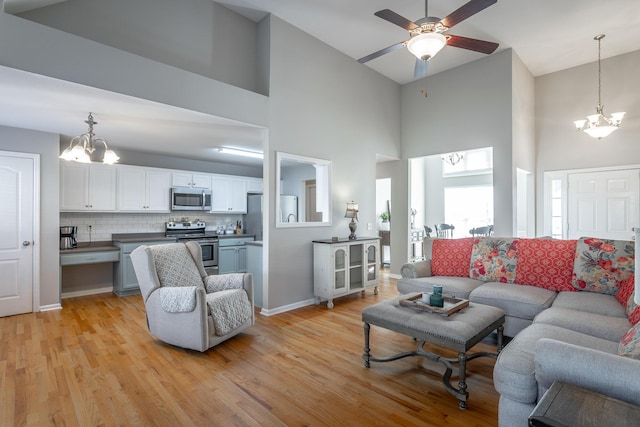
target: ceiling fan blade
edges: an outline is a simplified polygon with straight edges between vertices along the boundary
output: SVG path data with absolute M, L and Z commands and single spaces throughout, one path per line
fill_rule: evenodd
M 419 27 L 418 25 L 404 17 L 394 12 L 389 9 L 383 9 L 373 14 L 379 17 L 403 28 L 409 31 Z
M 374 59 L 391 52 L 403 47 L 404 45 L 404 41 L 403 41 L 375 52 L 359 59 L 358 60 L 359 63 L 365 63 L 373 59 Z
M 497 43 L 460 36 L 452 35 L 447 34 L 447 45 L 474 51 L 487 54 L 491 54 L 496 50 L 499 44 Z
M 420 78 L 424 77 L 428 74 L 429 62 L 425 60 L 420 59 L 416 59 L 414 71 L 414 78 Z
M 498 1 L 496 0 L 472 0 L 467 3 L 456 10 L 440 21 L 446 27 L 450 28 L 479 12 L 492 5 Z

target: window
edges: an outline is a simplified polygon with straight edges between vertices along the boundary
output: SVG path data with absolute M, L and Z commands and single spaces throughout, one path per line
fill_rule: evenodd
M 469 230 L 473 228 L 482 226 L 493 225 L 494 218 L 493 213 L 493 186 L 469 186 L 467 187 L 448 187 L 444 189 L 445 197 L 445 222 L 455 226 L 454 237 L 460 237 L 469 236 Z
M 492 162 L 493 154 L 492 148 L 481 148 L 483 149 L 470 150 L 444 154 L 442 157 L 445 158 L 452 154 L 457 154 L 462 156 L 462 160 L 452 166 L 448 161 L 443 161 L 442 175 L 445 177 L 467 175 L 476 175 L 488 173 L 492 173 L 493 166 Z

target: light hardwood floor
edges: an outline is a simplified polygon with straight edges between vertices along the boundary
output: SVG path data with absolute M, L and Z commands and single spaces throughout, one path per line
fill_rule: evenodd
M 441 380 L 442 366 L 422 358 L 413 357 L 387 363 L 372 363 L 370 370 L 363 367 L 363 329 L 360 315 L 363 308 L 397 295 L 395 280 L 383 278 L 378 296 L 369 291 L 337 299 L 333 310 L 328 310 L 325 303 L 269 317 L 257 315 L 256 327 L 204 353 L 188 351 L 166 345 L 153 338 L 146 329 L 144 306 L 140 296 L 118 298 L 111 293 L 63 300 L 63 310 L 0 318 L 0 426 L 113 426 L 193 426 L 243 425 L 272 426 L 496 426 L 498 396 L 492 385 L 493 359 L 481 358 L 469 362 L 467 383 L 470 396 L 468 410 L 458 410 L 457 400 L 445 390 Z M 405 336 L 372 326 L 371 345 L 373 354 L 381 356 L 415 349 L 415 343 Z M 491 344 L 481 343 L 471 351 L 496 351 Z M 450 358 L 456 353 L 443 351 Z

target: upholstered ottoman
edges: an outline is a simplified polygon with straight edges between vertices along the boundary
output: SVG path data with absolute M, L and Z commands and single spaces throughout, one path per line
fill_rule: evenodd
M 495 353 L 479 352 L 467 356 L 467 351 L 496 329 L 498 333 L 498 351 L 501 351 L 504 312 L 499 308 L 473 303 L 467 307 L 449 316 L 417 310 L 401 306 L 398 301 L 416 296 L 418 293 L 411 293 L 367 307 L 362 311 L 362 319 L 364 323 L 364 355 L 365 367 L 370 368 L 370 362 L 387 362 L 410 356 L 421 356 L 443 364 L 446 368 L 443 378 L 444 386 L 458 398 L 460 408 L 465 409 L 469 394 L 466 389 L 466 362 L 482 356 L 497 357 Z M 414 338 L 418 341 L 418 350 L 401 353 L 387 357 L 373 357 L 370 348 L 370 324 L 404 334 Z M 426 352 L 423 348 L 425 342 L 456 350 L 458 354 L 458 359 L 447 359 L 433 353 Z M 453 387 L 450 382 L 453 364 L 458 364 L 458 388 Z

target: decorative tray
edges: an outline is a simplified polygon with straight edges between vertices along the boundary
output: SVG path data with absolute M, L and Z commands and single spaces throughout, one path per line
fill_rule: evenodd
M 412 308 L 418 310 L 442 314 L 443 316 L 448 316 L 468 306 L 470 301 L 463 299 L 454 297 L 446 296 L 443 297 L 444 303 L 444 307 L 436 307 L 422 301 L 422 293 L 417 293 L 419 294 L 406 298 L 400 299 L 399 304 L 402 306 Z M 429 292 L 424 294 L 431 295 Z

